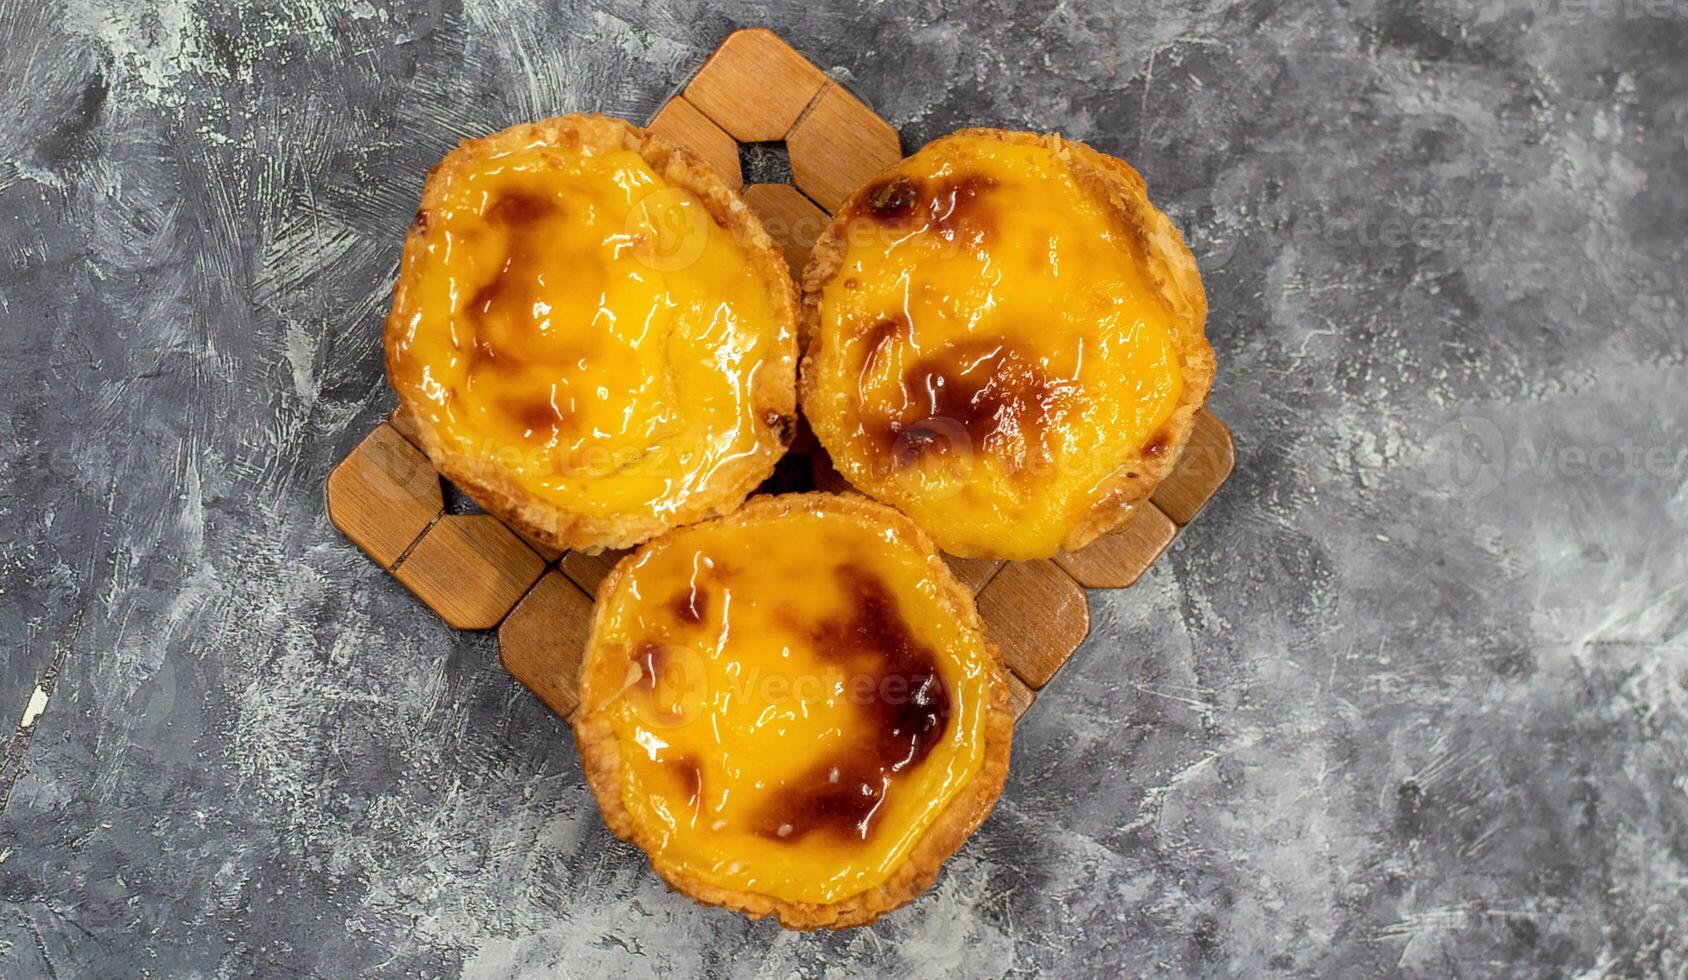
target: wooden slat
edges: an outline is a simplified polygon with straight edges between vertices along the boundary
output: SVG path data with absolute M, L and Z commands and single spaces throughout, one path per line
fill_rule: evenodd
M 389 413 L 388 421 L 403 437 L 414 445 L 420 448 L 420 440 L 417 433 L 415 419 L 401 405 L 396 407 Z
M 998 572 L 1007 563 L 1001 559 L 961 558 L 946 554 L 942 557 L 959 579 L 977 594 Z
M 591 628 L 592 598 L 558 572 L 547 572 L 501 624 L 498 634 L 501 660 L 507 671 L 557 713 L 567 719 L 578 705 L 578 674 Z
M 810 469 L 816 490 L 836 493 L 853 492 L 852 487 L 832 463 L 824 448 L 816 441 L 813 449 L 809 454 Z
M 1042 688 L 1085 638 L 1089 629 L 1089 616 L 1084 589 L 1050 560 L 1007 563 L 978 595 L 978 608 L 990 639 L 1002 649 L 1006 663 L 1015 674 L 1034 690 Z
M 683 90 L 685 98 L 739 142 L 758 142 L 782 139 L 827 81 L 825 75 L 771 31 L 761 27 L 736 31 L 725 40 Z
M 1082 585 L 1089 588 L 1123 588 L 1131 586 L 1160 555 L 1177 534 L 1177 526 L 1152 503 L 1144 502 L 1124 527 L 1098 540 L 1076 553 L 1061 552 L 1053 560 Z
M 397 567 L 393 574 L 451 626 L 458 629 L 490 629 L 498 624 L 546 569 L 544 561 L 517 536 L 490 514 L 446 515 L 436 522 Z
M 793 179 L 799 189 L 828 211 L 834 211 L 854 191 L 874 175 L 899 161 L 902 157 L 898 133 L 856 97 L 837 84 L 829 85 L 786 138 Z
M 416 424 L 413 417 L 400 405 L 389 414 L 388 423 L 414 446 L 420 447 L 420 441 L 416 431 Z M 523 531 L 512 528 L 512 531 L 522 538 L 545 562 L 552 563 L 562 556 L 563 550 L 540 541 Z
M 1180 527 L 1189 523 L 1234 471 L 1235 463 L 1233 440 L 1229 428 L 1208 410 L 1204 409 L 1196 416 L 1189 441 L 1175 469 L 1156 489 L 1150 500 Z
M 1030 707 L 1036 698 L 1036 693 L 1011 673 L 1006 678 L 1009 694 L 1009 700 L 1016 722 L 1021 718 Z
M 756 184 L 745 188 L 743 194 L 747 202 L 756 213 L 773 239 L 780 244 L 793 277 L 800 281 L 810 250 L 830 221 L 828 214 L 789 184 Z
M 564 554 L 564 549 L 560 549 L 538 539 L 524 531 L 512 528 L 513 533 L 517 534 L 546 564 L 552 564 L 558 561 Z
M 595 595 L 599 585 L 619 560 L 630 552 L 628 550 L 611 550 L 594 555 L 590 555 L 580 552 L 569 552 L 563 559 L 559 567 L 562 573 L 590 595 Z
M 717 171 L 724 181 L 736 190 L 743 186 L 743 178 L 738 144 L 735 140 L 682 96 L 675 96 L 653 116 L 648 128 L 655 133 L 694 152 Z
M 391 426 L 381 423 L 331 472 L 327 482 L 327 506 L 330 519 L 337 529 L 384 568 L 390 568 L 443 511 L 443 499 L 439 479 L 426 457 Z

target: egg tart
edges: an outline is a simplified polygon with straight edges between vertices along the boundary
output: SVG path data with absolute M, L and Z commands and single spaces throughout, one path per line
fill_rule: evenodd
M 434 465 L 485 509 L 552 546 L 593 551 L 636 544 L 669 528 L 729 511 L 772 471 L 794 429 L 796 292 L 780 254 L 745 202 L 696 156 L 622 120 L 577 114 L 523 125 L 459 145 L 430 172 L 406 243 L 385 335 L 388 377 Z
M 809 494 L 755 497 L 728 517 L 669 532 L 623 559 L 600 586 L 573 725 L 586 776 L 612 832 L 647 851 L 654 869 L 671 887 L 701 902 L 733 908 L 754 917 L 772 914 L 788 929 L 861 925 L 915 898 L 994 806 L 1006 777 L 1013 722 L 999 652 L 985 639 L 970 591 L 959 583 L 926 536 L 901 513 L 856 495 Z
M 801 403 L 812 428 L 842 475 L 858 489 L 907 513 L 947 551 L 960 556 L 1031 559 L 1077 549 L 1122 524 L 1176 463 L 1212 383 L 1214 360 L 1203 333 L 1207 302 L 1193 257 L 1171 222 L 1148 201 L 1144 180 L 1125 162 L 1056 136 L 971 128 L 934 141 L 870 181 L 847 200 L 814 248 L 804 275 Z

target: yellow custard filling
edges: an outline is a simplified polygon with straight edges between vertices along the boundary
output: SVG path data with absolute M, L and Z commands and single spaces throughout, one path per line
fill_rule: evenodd
M 722 468 L 757 451 L 759 422 L 751 395 L 760 371 L 775 371 L 792 338 L 753 262 L 692 192 L 669 184 L 636 151 L 567 148 L 539 141 L 441 172 L 406 251 L 389 360 L 393 384 L 452 452 L 492 461 L 533 496 L 577 514 L 667 513 L 691 495 L 708 493 Z
M 1106 494 L 1107 482 L 1138 460 L 1167 452 L 1164 427 L 1179 401 L 1184 385 L 1171 308 L 1149 278 L 1141 245 L 1050 148 L 976 136 L 942 139 L 915 154 L 870 186 L 845 215 L 843 263 L 821 292 L 818 352 L 805 411 L 840 471 L 859 488 L 902 509 L 950 552 L 1028 558 L 1053 555 L 1065 537 Z
M 593 662 L 583 681 L 582 710 L 606 711 L 621 748 L 621 802 L 652 840 L 646 845 L 658 866 L 713 885 L 794 902 L 831 903 L 883 883 L 982 764 L 992 673 L 984 641 L 946 606 L 929 560 L 897 530 L 844 511 L 784 511 L 679 529 L 647 546 L 620 575 L 603 602 L 592 652 L 611 651 L 620 663 Z

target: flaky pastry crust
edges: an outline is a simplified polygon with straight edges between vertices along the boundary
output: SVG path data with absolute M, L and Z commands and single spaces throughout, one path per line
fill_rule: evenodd
M 784 928 L 802 930 L 847 928 L 866 924 L 916 898 L 933 883 L 944 861 L 964 843 L 993 809 L 1007 777 L 1014 721 L 1001 654 L 985 637 L 972 592 L 957 579 L 927 535 L 897 510 L 852 494 L 807 493 L 756 497 L 720 521 L 746 523 L 769 517 L 801 512 L 843 514 L 878 531 L 889 527 L 921 552 L 946 610 L 979 638 L 990 672 L 984 751 L 980 769 L 936 818 L 891 876 L 879 885 L 829 904 L 796 902 L 718 886 L 665 861 L 653 845 L 653 833 L 634 819 L 621 798 L 621 743 L 603 709 L 583 702 L 572 721 L 586 779 L 613 834 L 645 850 L 657 874 L 673 889 L 703 904 L 732 908 L 756 920 L 772 914 Z M 583 697 L 596 676 L 598 690 L 618 690 L 627 662 L 627 650 L 601 642 L 609 599 L 642 552 L 625 556 L 598 587 L 592 631 L 580 671 Z
M 795 344 L 768 361 L 749 392 L 758 424 L 758 450 L 723 463 L 712 492 L 684 500 L 662 513 L 599 515 L 572 511 L 534 494 L 514 480 L 496 458 L 452 450 L 429 423 L 421 398 L 397 385 L 401 409 L 411 417 L 416 438 L 441 475 L 455 483 L 481 507 L 532 538 L 558 548 L 591 552 L 635 546 L 665 530 L 730 512 L 772 472 L 795 430 Z M 464 141 L 431 169 L 424 185 L 420 210 L 406 237 L 404 258 L 384 332 L 388 377 L 395 378 L 395 344 L 419 286 L 422 265 L 412 258 L 422 247 L 428 213 L 443 203 L 450 178 L 511 150 L 540 143 L 569 150 L 593 152 L 634 151 L 670 185 L 695 194 L 718 225 L 732 236 L 764 283 L 775 314 L 795 337 L 796 291 L 782 253 L 747 204 L 707 163 L 689 150 L 620 119 L 598 114 L 573 114 L 515 126 L 483 138 Z

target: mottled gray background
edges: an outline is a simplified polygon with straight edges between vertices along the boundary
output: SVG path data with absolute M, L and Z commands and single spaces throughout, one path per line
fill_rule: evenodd
M 1688 339 L 1688 0 L 1438 0 L 1381 4 L 929 2 L 905 6 L 669 1 L 572 8 L 547 0 L 432 5 L 0 0 L 0 738 L 0 976 L 475 975 L 998 973 L 1682 976 L 1688 969 Z M 491 636 L 452 633 L 330 528 L 321 497 L 326 471 L 390 406 L 376 335 L 423 171 L 457 140 L 546 114 L 591 108 L 642 119 L 733 25 L 767 23 L 861 91 L 916 145 L 963 124 L 1059 129 L 1134 161 L 1204 261 L 1221 372 L 1212 403 L 1235 429 L 1242 467 L 1211 507 L 1137 587 L 1096 597 L 1096 631 L 1021 727 L 1003 803 L 925 898 L 869 930 L 796 936 L 673 896 L 601 824 L 562 724 L 500 670 Z

